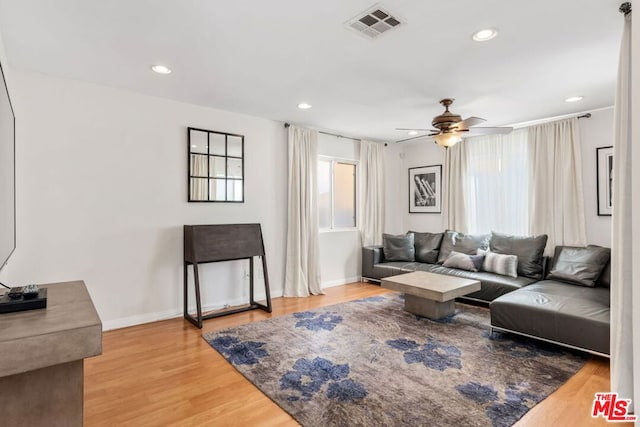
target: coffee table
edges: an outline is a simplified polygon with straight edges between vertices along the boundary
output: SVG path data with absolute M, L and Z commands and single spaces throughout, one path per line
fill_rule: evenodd
M 405 311 L 435 320 L 451 315 L 455 312 L 454 302 L 455 298 L 480 290 L 482 285 L 476 280 L 420 271 L 382 278 L 381 287 L 405 293 Z

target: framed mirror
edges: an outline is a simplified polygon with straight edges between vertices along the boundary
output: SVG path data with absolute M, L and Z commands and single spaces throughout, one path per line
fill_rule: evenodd
M 244 136 L 188 127 L 188 202 L 244 202 Z

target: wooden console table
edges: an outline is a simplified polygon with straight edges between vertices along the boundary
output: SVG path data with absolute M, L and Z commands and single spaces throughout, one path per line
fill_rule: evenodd
M 272 310 L 266 259 L 260 224 L 222 224 L 218 225 L 184 225 L 184 318 L 201 329 L 203 320 L 240 312 L 256 309 L 261 309 L 270 313 Z M 198 264 L 204 263 L 228 261 L 245 259 L 249 261 L 249 302 L 248 306 L 203 315 L 201 302 Z M 264 276 L 266 299 L 266 305 L 256 302 L 254 298 L 254 260 L 256 256 L 261 257 Z M 188 312 L 188 265 L 193 265 L 196 306 L 196 318 Z
M 41 285 L 47 288 L 47 308 L 12 313 L 0 314 L 0 425 L 9 426 L 81 426 L 83 422 L 83 359 L 101 354 L 102 342 L 102 325 L 84 283 L 80 281 Z

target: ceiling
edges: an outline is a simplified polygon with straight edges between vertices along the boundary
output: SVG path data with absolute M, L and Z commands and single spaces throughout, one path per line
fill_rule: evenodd
M 405 23 L 371 40 L 346 28 L 344 23 L 375 4 L 373 0 L 275 0 L 267 1 L 227 0 L 0 0 L 0 27 L 9 66 L 96 83 L 175 100 L 336 131 L 351 136 L 390 141 L 407 138 L 406 132 L 396 131 L 395 127 L 430 127 L 431 118 L 443 111 L 437 100 L 446 97 L 457 98 L 452 110 L 464 117 L 475 115 L 488 119 L 486 126 L 511 124 L 613 105 L 618 55 L 623 19 L 617 10 L 620 0 L 547 0 L 510 2 L 506 0 L 462 0 L 456 1 L 388 0 L 377 3 Z M 495 39 L 481 43 L 471 40 L 472 32 L 489 26 L 499 29 Z M 159 63 L 172 67 L 174 73 L 164 76 L 150 72 L 150 65 Z M 572 94 L 585 96 L 582 102 L 568 104 L 563 100 Z M 310 110 L 300 111 L 295 105 L 303 101 L 314 105 Z

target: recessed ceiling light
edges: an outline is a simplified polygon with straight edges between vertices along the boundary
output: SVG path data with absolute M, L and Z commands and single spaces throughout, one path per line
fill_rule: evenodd
M 417 135 L 418 133 L 418 131 L 414 130 L 412 130 L 408 132 L 408 135 Z
M 583 99 L 583 96 L 573 96 L 566 98 L 565 101 L 566 102 L 570 103 L 579 101 Z
M 308 109 L 312 108 L 312 106 L 311 104 L 305 103 L 304 102 L 297 105 L 297 108 L 305 110 Z
M 496 29 L 488 28 L 490 29 L 483 29 L 476 32 L 472 35 L 473 40 L 480 42 L 483 41 L 487 41 L 497 36 L 498 33 Z
M 171 69 L 166 66 L 157 64 L 159 65 L 153 65 L 151 68 L 153 71 L 159 74 L 169 74 L 173 71 Z

